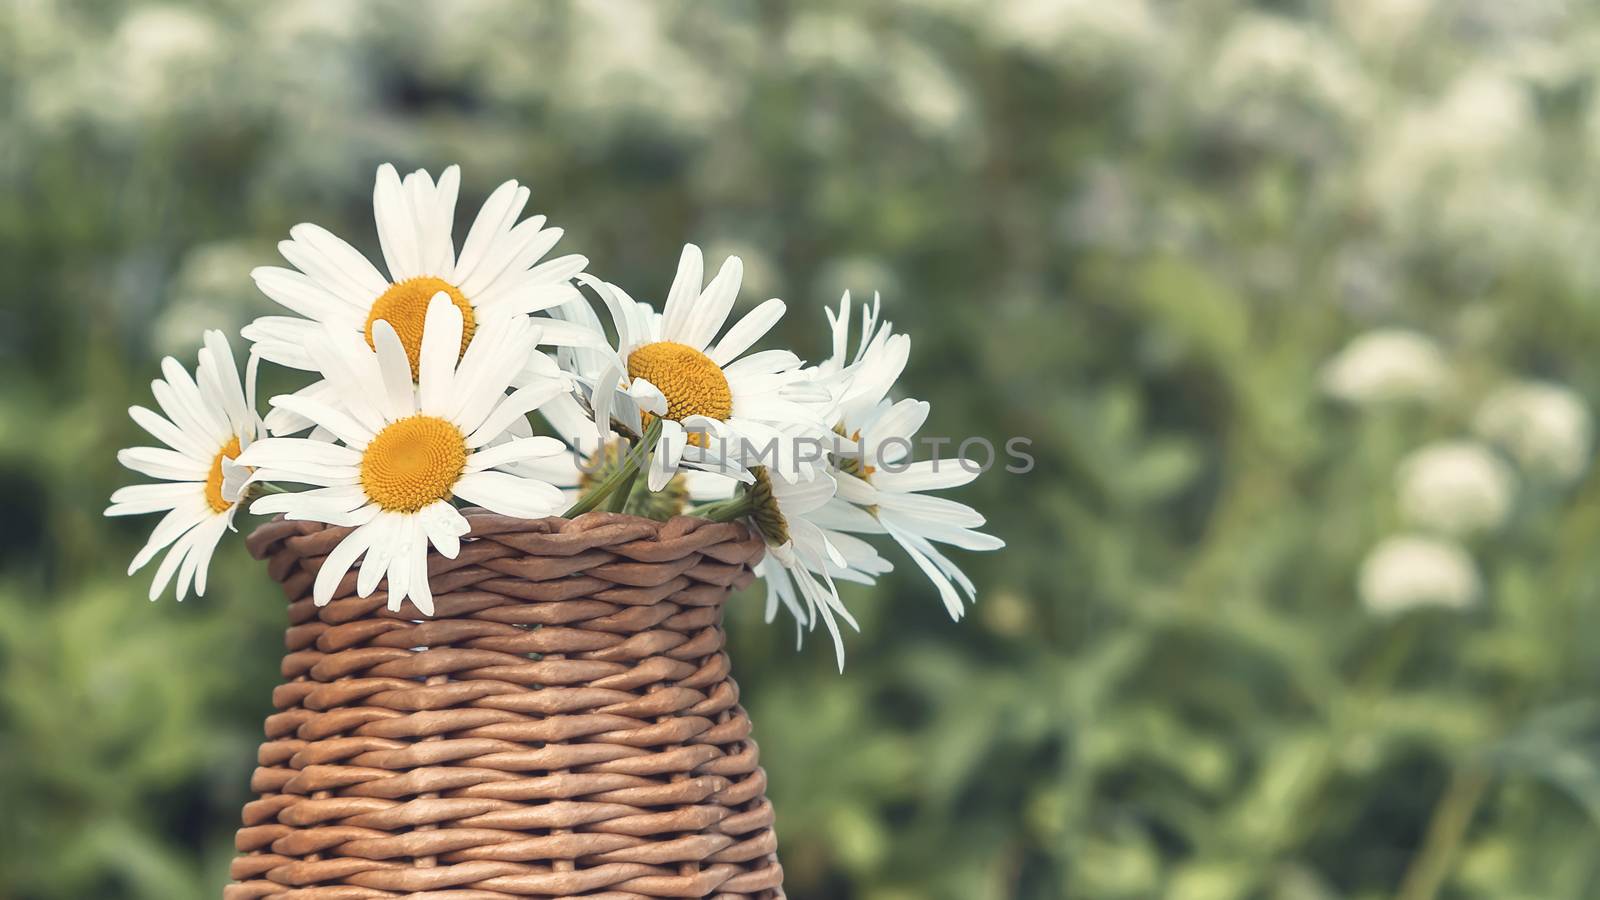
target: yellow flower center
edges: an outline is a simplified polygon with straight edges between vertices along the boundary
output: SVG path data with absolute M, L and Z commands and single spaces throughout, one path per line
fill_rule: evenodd
M 451 498 L 454 486 L 462 475 L 468 454 L 464 438 L 459 429 L 448 421 L 432 416 L 416 415 L 389 424 L 370 442 L 363 454 L 361 464 L 361 483 L 368 498 L 387 511 L 413 513 L 439 500 Z
M 696 414 L 724 422 L 731 416 L 733 405 L 730 386 L 721 368 L 703 353 L 681 343 L 662 341 L 640 346 L 630 353 L 627 363 L 629 378 L 644 378 L 660 390 L 668 403 L 666 418 L 679 421 Z
M 235 459 L 241 453 L 240 440 L 235 435 L 223 446 L 213 458 L 205 484 L 205 497 L 212 512 L 221 513 L 227 511 L 233 504 L 222 496 L 223 473 L 222 469 L 223 459 Z
M 373 346 L 373 327 L 378 320 L 387 321 L 398 335 L 410 361 L 413 379 L 418 378 L 419 362 L 426 311 L 433 297 L 443 291 L 462 313 L 463 323 L 461 352 L 464 353 L 475 331 L 476 324 L 472 306 L 456 287 L 441 279 L 430 276 L 420 276 L 393 284 L 372 304 L 365 326 L 365 335 L 369 346 Z

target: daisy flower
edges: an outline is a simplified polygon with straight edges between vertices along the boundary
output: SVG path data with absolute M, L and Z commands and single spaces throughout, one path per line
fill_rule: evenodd
M 114 492 L 106 516 L 166 513 L 128 568 L 131 576 L 163 549 L 171 546 L 159 566 L 148 595 L 154 601 L 177 574 L 176 597 L 183 601 L 192 582 L 196 595 L 204 596 L 209 562 L 222 535 L 231 528 L 248 475 L 234 460 L 256 439 L 262 423 L 254 410 L 254 358 L 243 386 L 232 350 L 221 331 L 206 331 L 194 378 L 170 356 L 162 361 L 163 378 L 152 382 L 152 391 L 164 415 L 136 405 L 129 410 L 133 419 L 166 447 L 139 447 L 121 450 L 117 458 L 125 467 L 165 482 L 124 487 Z
M 889 535 L 934 584 L 952 617 L 959 619 L 964 607 L 957 586 L 970 602 L 976 598 L 973 583 L 934 546 L 935 542 L 970 550 L 994 550 L 1005 546 L 1002 540 L 975 530 L 985 524 L 984 517 L 965 504 L 924 493 L 966 485 L 982 471 L 978 463 L 959 457 L 907 463 L 916 435 L 928 417 L 929 404 L 913 399 L 892 403 L 886 398 L 907 363 L 909 338 L 893 334 L 890 322 L 880 324 L 877 297 L 870 310 L 863 306 L 863 328 L 857 351 L 846 364 L 851 301 L 847 292 L 836 315 L 828 311 L 833 334 L 833 356 L 813 371 L 812 378 L 832 383 L 836 406 L 833 427 L 840 444 L 830 459 L 836 470 L 839 500 L 818 511 L 818 520 L 841 532 Z
M 848 350 L 851 310 L 851 294 L 844 291 L 838 313 L 826 308 L 832 336 L 832 354 L 809 372 L 820 382 L 830 386 L 835 394 L 832 425 L 837 433 L 848 436 L 880 411 L 880 407 L 907 365 L 910 347 L 909 335 L 893 333 L 892 323 L 880 318 L 880 296 L 875 293 L 871 306 L 861 304 L 861 337 L 854 355 Z
M 838 497 L 846 503 L 830 505 L 825 522 L 838 530 L 857 533 L 887 533 L 933 583 L 952 618 L 960 619 L 964 608 L 957 585 L 970 603 L 975 599 L 975 587 L 961 569 L 934 547 L 935 542 L 977 552 L 1004 548 L 1004 540 L 975 530 L 985 525 L 985 518 L 969 506 L 924 492 L 960 487 L 974 480 L 982 469 L 976 462 L 959 457 L 906 462 L 916 435 L 927 418 L 930 406 L 923 401 L 903 400 L 884 409 L 858 431 L 857 451 L 839 460 Z
M 732 460 L 735 472 L 762 453 L 788 476 L 801 472 L 791 445 L 796 436 L 825 434 L 824 416 L 830 396 L 811 382 L 798 357 L 785 349 L 745 353 L 781 319 L 786 305 L 776 298 L 765 301 L 724 332 L 743 276 L 740 259 L 730 256 L 709 284 L 703 284 L 703 259 L 698 246 L 686 245 L 662 312 L 635 301 L 613 285 L 601 284 L 596 288 L 607 304 L 619 335 L 615 352 L 590 358 L 597 370 L 577 373 L 590 390 L 597 423 L 608 421 L 617 395 L 662 421 L 662 434 L 652 459 L 648 482 L 651 491 L 665 486 L 681 464 L 724 468 L 723 460 Z
M 560 379 L 538 379 L 506 394 L 539 339 L 531 318 L 518 316 L 493 329 L 478 330 L 460 354 L 466 326 L 464 314 L 448 293 L 441 291 L 427 307 L 415 383 L 408 351 L 398 330 L 382 319 L 373 326 L 374 350 L 358 334 L 332 327 L 307 343 L 308 354 L 338 399 L 334 404 L 303 396 L 279 396 L 271 400 L 331 433 L 339 444 L 306 438 L 274 437 L 255 442 L 239 461 L 256 469 L 253 479 L 312 485 L 312 490 L 266 496 L 254 502 L 251 511 L 356 528 L 326 557 L 312 588 L 316 604 L 328 604 L 346 573 L 363 556 L 356 585 L 359 596 L 369 596 L 386 576 L 389 608 L 396 611 L 407 597 L 426 615 L 434 611 L 426 564 L 430 544 L 446 557 L 454 558 L 470 525 L 450 501 L 456 496 L 506 516 L 538 519 L 558 512 L 564 504 L 561 490 L 547 482 L 502 471 L 505 467 L 565 453 L 563 443 L 548 437 L 501 438 L 526 426 L 526 414 L 570 388 Z
M 355 248 L 327 230 L 310 223 L 296 225 L 278 248 L 294 268 L 260 267 L 250 273 L 262 292 L 297 315 L 260 317 L 241 332 L 253 345 L 251 352 L 279 365 L 306 370 L 318 368 L 307 347 L 318 333 L 329 326 L 358 336 L 374 348 L 376 322 L 387 321 L 400 339 L 415 381 L 418 372 L 425 314 L 433 298 L 442 293 L 462 317 L 461 352 L 479 330 L 493 330 L 511 320 L 579 297 L 569 281 L 588 264 L 585 256 L 568 255 L 540 262 L 563 235 L 560 228 L 546 228 L 544 215 L 517 221 L 531 193 L 513 180 L 501 184 L 483 204 L 457 256 L 452 233 L 460 176 L 458 165 L 447 168 L 436 183 L 424 169 L 401 178 L 392 164 L 378 168 L 373 207 L 387 277 Z M 291 433 L 309 427 L 309 420 L 281 406 L 266 417 L 273 434 Z M 298 393 L 326 405 L 336 393 L 321 381 Z M 556 339 L 554 328 L 544 338 Z
M 893 567 L 863 540 L 824 525 L 823 510 L 835 503 L 836 479 L 822 470 L 790 482 L 763 466 L 752 467 L 753 482 L 730 505 L 742 513 L 767 544 L 768 551 L 755 570 L 767 587 L 765 621 L 772 622 L 781 604 L 797 619 L 797 649 L 807 628 L 814 629 L 820 620 L 832 638 L 840 671 L 845 663 L 840 619 L 857 631 L 859 627 L 838 594 L 836 579 L 868 584 Z M 731 496 L 737 483 L 725 476 L 704 472 L 688 472 L 685 477 L 690 495 L 697 501 Z

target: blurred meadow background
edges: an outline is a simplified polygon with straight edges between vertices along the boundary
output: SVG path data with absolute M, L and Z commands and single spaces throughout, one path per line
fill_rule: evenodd
M 932 433 L 1031 438 L 1038 468 L 1024 477 L 995 471 L 956 496 L 987 512 L 1007 551 L 958 558 L 980 586 L 979 604 L 955 625 L 912 565 L 847 598 L 863 623 L 841 677 L 825 639 L 794 652 L 790 625 L 764 626 L 754 591 L 731 610 L 732 652 L 771 780 L 790 895 L 798 900 L 1585 898 L 1600 896 L 1600 483 L 1592 467 L 1592 407 L 1600 379 L 1600 9 L 1559 0 L 1116 0 L 711 3 L 309 0 L 199 4 L 10 0 L 0 14 L 0 669 L 0 900 L 185 900 L 218 896 L 281 653 L 282 597 L 237 540 L 223 546 L 205 598 L 150 604 L 123 568 L 154 522 L 101 518 L 110 491 L 131 481 L 112 449 L 141 441 L 125 407 L 146 402 L 162 354 L 192 361 L 202 327 L 230 330 L 275 308 L 248 280 L 297 221 L 316 221 L 371 252 L 373 168 L 463 165 L 462 223 L 500 180 L 517 177 L 593 268 L 640 297 L 660 300 L 684 240 L 746 261 L 745 307 L 775 294 L 791 304 L 780 338 L 810 360 L 826 353 L 822 304 L 881 290 L 888 317 L 914 338 L 906 392 L 933 401 Z

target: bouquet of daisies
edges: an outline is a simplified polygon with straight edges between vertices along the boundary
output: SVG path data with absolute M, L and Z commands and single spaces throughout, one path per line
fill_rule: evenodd
M 688 244 L 660 309 L 589 273 L 582 255 L 548 257 L 563 233 L 540 216 L 521 218 L 530 190 L 510 180 L 490 194 L 458 249 L 452 235 L 460 172 L 453 165 L 436 181 L 421 169 L 403 177 L 386 164 L 377 173 L 373 204 L 384 269 L 316 224 L 298 224 L 279 248 L 289 267 L 260 267 L 250 275 L 287 314 L 262 316 L 241 331 L 249 346 L 244 372 L 222 332 L 206 332 L 193 375 L 170 357 L 151 386 L 160 412 L 135 405 L 130 415 L 163 446 L 120 450 L 123 465 L 159 481 L 116 490 L 106 515 L 165 513 L 130 566 L 130 575 L 166 550 L 149 590 L 153 600 L 176 578 L 176 595 L 204 594 L 209 560 L 240 509 L 351 528 L 319 570 L 313 594 L 323 604 L 358 563 L 357 592 L 367 597 L 385 580 L 391 610 L 409 599 L 422 614 L 432 614 L 428 550 L 453 558 L 471 529 L 457 501 L 513 517 L 574 516 L 597 508 L 664 519 L 679 514 L 748 522 L 770 548 L 757 571 L 767 586 L 767 620 L 785 607 L 804 633 L 822 622 L 844 664 L 840 622 L 857 627 L 838 594 L 838 580 L 869 584 L 893 567 L 870 540 L 887 537 L 927 576 L 953 618 L 975 597 L 973 584 L 936 544 L 986 551 L 1003 546 L 971 507 L 928 493 L 969 483 L 982 467 L 960 457 L 914 461 L 915 438 L 930 413 L 927 402 L 890 397 L 909 355 L 909 339 L 880 318 L 877 299 L 861 308 L 854 347 L 849 293 L 828 313 L 833 353 L 813 366 L 785 349 L 753 349 L 786 312 L 783 301 L 771 298 L 729 324 L 743 275 L 739 258 L 729 257 L 707 283 L 701 251 Z M 261 361 L 305 372 L 308 383 L 293 394 L 272 397 L 263 419 L 253 389 Z

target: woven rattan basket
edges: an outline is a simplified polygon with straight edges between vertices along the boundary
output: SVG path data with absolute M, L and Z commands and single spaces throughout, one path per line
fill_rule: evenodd
M 391 614 L 382 589 L 366 599 L 355 597 L 353 569 L 328 606 L 317 608 L 310 597 L 315 572 L 348 529 L 279 521 L 259 527 L 247 540 L 291 601 L 283 670 L 252 785 L 260 797 L 245 806 L 226 900 L 360 900 L 397 897 L 467 900 L 580 897 L 625 900 L 669 897 L 782 898 L 782 878 L 763 773 L 723 647 L 722 605 L 732 589 L 748 583 L 763 545 L 741 526 L 680 517 L 664 523 L 607 513 L 531 521 L 472 511 L 472 534 L 456 559 L 430 559 L 436 613 L 425 618 L 409 604 Z

